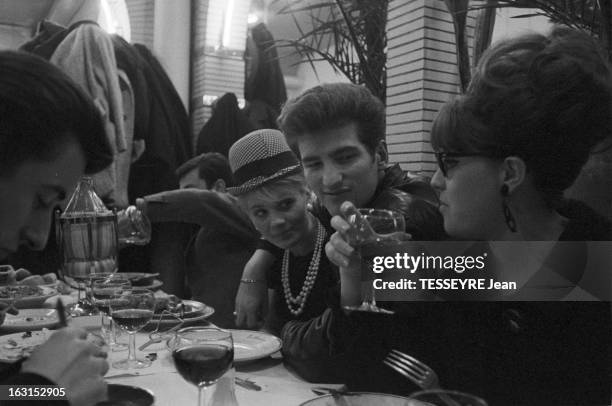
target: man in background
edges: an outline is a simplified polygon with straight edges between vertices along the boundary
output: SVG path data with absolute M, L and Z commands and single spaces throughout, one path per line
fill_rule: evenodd
M 232 175 L 226 158 L 220 153 L 212 152 L 199 155 L 189 160 L 180 166 L 175 172 L 179 178 L 179 184 L 181 189 L 188 188 L 196 188 L 204 190 L 212 190 L 217 192 L 224 193 L 226 187 L 232 185 Z
M 234 300 L 243 268 L 253 252 L 259 236 L 246 215 L 240 210 L 234 197 L 225 192 L 227 187 L 233 184 L 231 171 L 227 159 L 219 153 L 206 153 L 189 160 L 177 169 L 181 189 L 164 192 L 137 199 L 136 205 L 153 222 L 177 222 L 194 226 L 183 241 L 183 261 L 180 265 L 168 263 L 167 274 L 162 278 L 165 284 L 168 279 L 175 286 L 187 285 L 180 296 L 203 302 L 215 308 L 211 321 L 220 326 L 228 328 L 234 327 Z

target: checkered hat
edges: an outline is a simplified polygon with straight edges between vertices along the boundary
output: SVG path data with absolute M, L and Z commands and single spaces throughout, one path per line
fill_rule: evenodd
M 260 129 L 247 134 L 232 145 L 228 153 L 229 163 L 233 173 L 235 187 L 227 188 L 228 192 L 234 195 L 239 195 L 257 188 L 269 182 L 300 171 L 301 167 L 299 161 L 288 145 L 282 132 L 272 129 Z

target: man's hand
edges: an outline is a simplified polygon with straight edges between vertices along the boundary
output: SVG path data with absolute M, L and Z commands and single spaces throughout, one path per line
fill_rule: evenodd
M 65 328 L 54 333 L 47 342 L 42 345 L 31 354 L 30 358 L 23 363 L 21 371 L 25 373 L 29 372 L 43 376 L 65 389 L 71 406 L 82 406 L 94 404 L 107 398 L 107 385 L 103 378 L 109 367 L 107 360 L 107 354 L 101 347 L 86 340 L 87 334 L 83 329 Z

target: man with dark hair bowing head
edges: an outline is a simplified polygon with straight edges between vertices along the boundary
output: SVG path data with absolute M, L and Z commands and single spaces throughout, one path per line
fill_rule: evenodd
M 0 197 L 0 260 L 4 260 L 22 244 L 39 251 L 46 245 L 54 208 L 63 203 L 71 194 L 81 176 L 98 172 L 113 162 L 99 111 L 91 100 L 62 71 L 40 58 L 19 52 L 3 51 L 0 55 Z M 55 333 L 23 362 L 19 371 L 4 371 L 2 385 L 58 385 L 66 390 L 68 402 L 58 400 L 58 404 L 91 405 L 106 398 L 106 385 L 102 377 L 108 369 L 105 352 L 98 346 L 87 341 L 85 331 L 73 328 L 63 328 Z

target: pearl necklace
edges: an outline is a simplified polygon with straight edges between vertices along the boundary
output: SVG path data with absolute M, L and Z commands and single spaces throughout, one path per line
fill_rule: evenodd
M 289 280 L 289 250 L 284 250 L 282 262 L 282 270 L 281 277 L 284 293 L 285 300 L 289 310 L 295 317 L 302 313 L 307 299 L 314 285 L 318 272 L 323 243 L 326 233 L 320 222 L 317 219 L 317 236 L 313 253 L 303 285 L 298 295 L 294 298 L 291 292 Z

